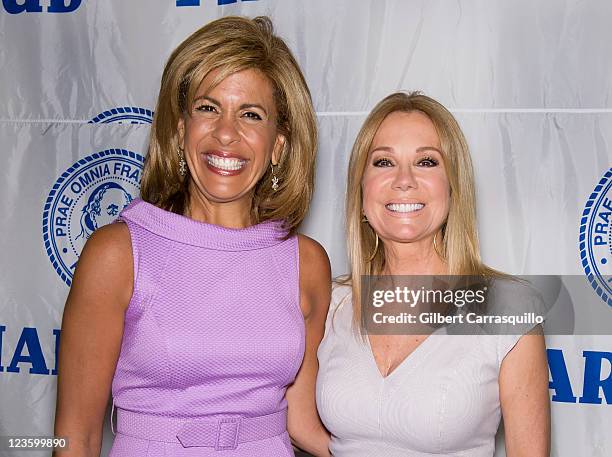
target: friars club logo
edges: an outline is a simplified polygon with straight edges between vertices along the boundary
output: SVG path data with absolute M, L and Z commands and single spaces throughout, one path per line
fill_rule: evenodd
M 144 108 L 132 107 L 117 107 L 101 113 L 96 116 L 89 121 L 90 124 L 101 124 L 116 123 L 120 124 L 124 123 L 135 124 L 151 124 L 153 120 L 153 111 Z
M 610 168 L 597 184 L 593 192 L 589 197 L 582 214 L 579 239 L 580 254 L 583 267 L 589 281 L 596 292 L 608 305 L 612 306 L 612 179 L 612 168 Z
M 43 237 L 46 253 L 59 276 L 70 286 L 74 271 L 81 251 L 86 241 L 96 229 L 115 220 L 123 208 L 138 196 L 144 158 L 136 153 L 122 149 L 110 149 L 89 155 L 75 163 L 60 176 L 52 187 L 45 204 L 43 214 Z

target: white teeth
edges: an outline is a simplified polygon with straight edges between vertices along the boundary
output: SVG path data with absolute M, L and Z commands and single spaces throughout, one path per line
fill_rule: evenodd
M 235 158 L 225 158 L 209 154 L 207 156 L 208 163 L 216 168 L 227 171 L 237 170 L 243 167 L 246 162 L 247 161 Z
M 388 209 L 395 212 L 405 213 L 412 212 L 422 209 L 426 205 L 418 203 L 401 204 L 395 203 L 387 204 L 386 207 Z

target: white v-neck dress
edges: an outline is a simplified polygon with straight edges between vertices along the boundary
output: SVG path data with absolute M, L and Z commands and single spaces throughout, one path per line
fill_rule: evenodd
M 354 333 L 351 326 L 352 316 L 352 304 L 350 286 L 335 286 L 327 319 L 325 334 L 318 351 L 319 367 L 316 389 L 317 403 L 321 419 L 332 435 L 330 450 L 335 457 L 370 457 L 445 456 L 491 457 L 494 453 L 495 437 L 501 418 L 498 382 L 501 361 L 517 342 L 520 335 L 451 335 L 438 331 L 428 337 L 393 371 L 386 378 L 382 377 L 374 360 L 369 344 Z

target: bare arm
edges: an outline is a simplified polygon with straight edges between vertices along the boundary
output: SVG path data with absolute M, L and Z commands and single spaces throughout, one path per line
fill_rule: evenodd
M 549 379 L 544 337 L 539 325 L 531 332 L 523 336 L 516 345 L 507 355 L 502 363 L 499 380 L 501 405 L 505 431 L 506 453 L 508 457 L 548 457 L 550 453 L 550 405 L 548 383 Z
M 315 241 L 299 234 L 300 270 L 300 303 L 305 320 L 306 328 L 306 346 L 304 359 L 294 383 L 288 388 L 286 396 L 288 403 L 288 431 L 294 444 L 300 448 L 318 457 L 331 456 L 328 449 L 329 435 L 321 423 L 316 407 L 315 390 L 315 385 L 318 369 L 317 350 L 324 333 L 324 327 L 330 300 L 331 288 L 331 271 L 328 257 L 323 248 Z
M 53 454 L 64 457 L 96 457 L 100 456 L 104 416 L 119 353 L 123 333 L 124 315 L 132 294 L 133 272 L 130 236 L 126 225 L 121 222 L 103 227 L 95 232 L 86 244 L 80 257 L 63 316 L 59 357 L 57 401 L 55 423 L 55 436 L 69 437 L 69 450 Z

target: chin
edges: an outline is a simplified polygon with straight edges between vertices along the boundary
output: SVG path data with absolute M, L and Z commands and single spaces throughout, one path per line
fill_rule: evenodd
M 412 230 L 395 230 L 393 231 L 389 231 L 383 235 L 384 238 L 392 241 L 404 243 L 408 243 L 418 241 L 424 237 L 424 233 L 419 231 L 419 232 Z
M 205 195 L 208 200 L 215 203 L 228 203 L 240 200 L 248 193 L 246 192 L 207 192 Z

